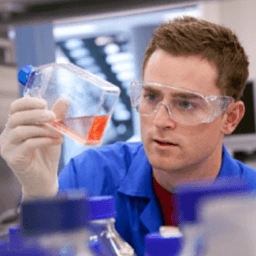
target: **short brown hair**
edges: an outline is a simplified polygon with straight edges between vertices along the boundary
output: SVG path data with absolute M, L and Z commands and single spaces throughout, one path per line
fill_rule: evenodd
M 212 62 L 216 65 L 218 72 L 218 76 L 216 84 L 223 94 L 224 95 L 232 96 L 235 100 L 239 100 L 242 94 L 249 73 L 248 68 L 249 62 L 244 50 L 235 34 L 230 29 L 223 26 L 212 23 L 202 19 L 198 19 L 190 16 L 186 16 L 181 18 L 177 18 L 173 20 L 163 24 L 155 30 L 153 37 L 145 53 L 143 64 L 143 77 L 146 65 L 153 52 L 158 48 L 175 55 L 198 55 Z

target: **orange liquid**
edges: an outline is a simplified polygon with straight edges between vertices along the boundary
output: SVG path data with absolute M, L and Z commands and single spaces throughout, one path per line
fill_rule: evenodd
M 107 124 L 108 122 L 109 116 L 82 116 L 84 117 L 72 118 L 67 118 L 61 121 L 50 123 L 53 128 L 61 133 L 66 135 L 72 138 L 85 145 L 96 145 L 100 144 L 101 140 Z

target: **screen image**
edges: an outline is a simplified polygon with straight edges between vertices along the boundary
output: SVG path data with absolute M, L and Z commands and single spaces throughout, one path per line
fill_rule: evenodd
M 245 114 L 243 118 L 236 129 L 233 133 L 234 134 L 252 134 L 256 132 L 255 125 L 255 114 L 254 116 L 255 110 L 254 91 L 253 92 L 254 88 L 253 89 L 254 84 L 253 81 L 248 81 L 246 84 L 244 92 L 241 99 L 244 102 L 245 106 Z
M 245 87 L 244 92 L 241 98 L 245 105 L 245 113 L 243 118 L 240 122 L 235 130 L 232 134 L 225 136 L 224 141 L 225 146 L 229 151 L 235 158 L 243 161 L 244 162 L 251 157 L 256 158 L 254 157 L 256 150 L 256 127 L 255 123 L 256 113 L 256 93 L 255 82 L 253 79 L 249 79 L 246 83 Z

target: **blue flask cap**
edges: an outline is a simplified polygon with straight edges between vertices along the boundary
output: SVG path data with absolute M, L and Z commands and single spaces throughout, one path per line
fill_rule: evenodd
M 115 218 L 116 216 L 116 214 L 114 202 L 114 198 L 111 196 L 92 196 L 88 198 L 89 209 L 90 213 L 90 218 L 93 220 L 106 219 L 111 218 Z
M 199 222 L 201 219 L 201 212 L 197 209 L 203 202 L 203 200 L 210 200 L 218 197 L 231 196 L 237 196 L 242 195 L 249 194 L 252 190 L 248 182 L 242 179 L 230 177 L 223 177 L 225 178 L 220 178 L 216 180 L 213 184 L 203 183 L 190 183 L 181 185 L 177 187 L 175 193 L 178 198 L 179 204 L 179 211 L 178 216 L 180 224 L 190 223 L 193 224 Z
M 160 234 L 161 233 L 156 232 L 155 233 L 151 233 L 146 235 L 145 239 L 145 243 L 146 249 L 145 256 L 155 256 L 160 255 L 171 256 L 178 255 L 179 252 L 181 247 L 182 242 L 182 238 L 181 236 L 173 237 L 165 237 Z
M 28 88 L 30 88 L 32 84 L 34 79 L 35 73 L 33 70 L 33 66 L 31 65 L 27 65 L 23 67 L 19 70 L 18 75 L 18 80 L 21 84 L 25 86 L 27 85 Z M 28 82 L 29 80 L 29 84 Z
M 28 235 L 34 235 L 55 232 L 64 232 L 77 229 L 88 226 L 89 217 L 88 214 L 88 204 L 87 197 L 84 197 L 78 194 L 76 199 L 75 194 L 72 198 L 58 197 L 51 199 L 47 199 L 28 202 L 23 202 L 21 209 L 21 229 L 23 234 Z

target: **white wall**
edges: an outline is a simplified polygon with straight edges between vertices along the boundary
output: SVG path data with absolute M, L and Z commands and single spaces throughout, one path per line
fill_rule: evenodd
M 7 122 L 10 106 L 13 101 L 18 98 L 19 87 L 17 83 L 17 70 L 15 67 L 1 66 L 0 64 L 0 134 L 4 128 L 6 122 Z M 7 210 L 15 207 L 20 196 L 20 191 L 21 187 L 17 179 L 0 155 L 0 215 Z
M 218 1 L 211 1 L 207 2 L 203 1 L 201 2 L 202 8 L 202 14 L 205 19 L 211 22 L 213 22 L 219 24 L 220 24 L 220 2 Z
M 18 98 L 19 90 L 19 88 L 17 80 L 17 69 L 14 67 L 6 66 L 2 66 L 0 65 L 0 115 L 0 132 L 2 131 L 8 118 L 9 109 L 12 102 L 13 101 Z
M 221 24 L 230 28 L 235 32 L 244 48 L 249 58 L 250 63 L 249 70 L 249 74 L 251 78 L 256 78 L 256 0 L 220 0 L 218 1 L 210 2 L 206 2 L 202 4 L 203 8 L 203 14 L 205 19 Z
M 239 38 L 245 49 L 245 50 L 249 57 L 250 65 L 249 71 L 250 73 L 250 77 L 256 78 L 256 19 L 256 0 L 237 0 L 227 1 L 220 1 L 220 5 L 221 23 L 229 27 L 236 32 Z

